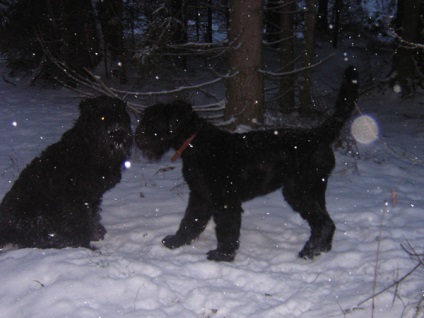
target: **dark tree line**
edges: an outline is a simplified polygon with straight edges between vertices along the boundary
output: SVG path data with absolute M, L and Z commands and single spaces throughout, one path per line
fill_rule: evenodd
M 396 41 L 396 47 L 394 59 L 392 75 L 395 81 L 400 85 L 403 96 L 409 95 L 418 85 L 422 86 L 424 71 L 424 0 L 399 0 L 397 10 L 394 28 L 399 37 Z M 403 43 L 404 41 L 410 44 Z
M 423 43 L 424 0 L 409 0 L 387 1 L 395 15 L 389 22 L 384 18 L 387 14 L 367 16 L 361 10 L 360 1 L 332 0 L 305 0 L 304 6 L 293 0 L 149 0 L 78 0 L 0 0 L 0 50 L 5 58 L 12 74 L 18 72 L 32 72 L 36 78 L 56 78 L 60 73 L 49 61 L 48 56 L 60 60 L 70 68 L 83 74 L 85 69 L 102 68 L 105 76 L 115 76 L 121 84 L 133 80 L 134 68 L 142 72 L 144 67 L 167 64 L 186 69 L 193 59 L 203 59 L 207 65 L 217 56 L 228 71 L 225 118 L 235 124 L 243 123 L 250 125 L 262 118 L 265 100 L 265 80 L 270 76 L 280 84 L 274 91 L 282 112 L 290 112 L 295 108 L 306 112 L 311 104 L 312 66 L 317 62 L 314 52 L 317 37 L 327 37 L 334 47 L 338 46 L 345 37 L 359 33 L 387 34 L 393 41 L 393 68 L 388 81 L 391 85 L 399 85 L 404 96 L 410 94 L 421 84 L 424 70 Z M 278 65 L 269 75 L 264 66 L 264 53 L 270 51 L 277 52 Z
M 99 49 L 99 40 L 97 36 L 93 8 L 90 1 L 59 1 L 43 0 L 37 1 L 27 0 L 11 1 L 4 13 L 0 41 L 0 47 L 6 56 L 9 67 L 15 71 L 25 71 L 42 66 L 46 62 L 41 41 L 52 54 L 59 57 L 75 68 L 82 67 L 92 68 L 100 62 Z

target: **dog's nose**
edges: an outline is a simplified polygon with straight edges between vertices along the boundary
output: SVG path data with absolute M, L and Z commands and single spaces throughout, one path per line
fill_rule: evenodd
M 131 133 L 129 130 L 121 128 L 123 127 L 121 126 L 117 126 L 111 128 L 108 133 L 110 137 L 115 143 L 119 143 L 121 144 L 127 142 L 128 139 L 131 138 Z

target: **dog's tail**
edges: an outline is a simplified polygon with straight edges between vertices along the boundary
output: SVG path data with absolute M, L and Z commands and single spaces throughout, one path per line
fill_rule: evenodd
M 331 117 L 330 117 L 318 128 L 320 139 L 328 143 L 332 143 L 336 139 L 345 123 L 350 117 L 355 107 L 355 103 L 358 97 L 358 87 L 359 83 L 358 78 L 358 72 L 353 66 L 349 66 L 344 73 L 344 77 L 335 106 L 335 111 Z

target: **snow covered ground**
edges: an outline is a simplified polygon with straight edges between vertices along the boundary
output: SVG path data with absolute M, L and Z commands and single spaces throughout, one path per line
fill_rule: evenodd
M 380 130 L 380 139 L 369 145 L 358 145 L 360 160 L 338 150 L 336 167 L 330 180 L 327 195 L 327 206 L 337 227 L 332 250 L 310 262 L 296 257 L 309 235 L 308 225 L 286 205 L 280 191 L 245 203 L 241 235 L 241 246 L 234 263 L 218 263 L 207 261 L 205 253 L 216 246 L 212 223 L 193 245 L 170 251 L 162 246 L 161 238 L 176 231 L 187 202 L 187 190 L 180 173 L 181 161 L 171 165 L 169 153 L 160 163 L 149 163 L 134 150 L 131 168 L 126 171 L 121 183 L 105 195 L 103 202 L 102 222 L 108 231 L 104 241 L 97 243 L 98 251 L 71 248 L 59 250 L 21 249 L 0 254 L 0 317 L 38 317 L 42 318 L 73 317 L 185 317 L 371 317 L 374 280 L 376 293 L 393 284 L 419 264 L 418 258 L 408 254 L 401 245 L 422 255 L 424 251 L 424 168 L 423 164 L 424 124 L 424 108 L 422 95 L 402 103 L 392 92 L 385 95 L 362 96 L 359 102 L 362 111 L 375 119 Z M 65 130 L 71 127 L 77 115 L 78 98 L 66 90 L 39 90 L 18 81 L 14 87 L 0 79 L 0 199 L 28 162 L 50 144 L 57 141 Z M 424 317 L 424 264 L 420 266 L 399 283 L 375 297 L 374 317 Z M 157 171 L 170 165 L 176 168 L 167 172 Z M 379 248 L 376 279 L 376 257 Z

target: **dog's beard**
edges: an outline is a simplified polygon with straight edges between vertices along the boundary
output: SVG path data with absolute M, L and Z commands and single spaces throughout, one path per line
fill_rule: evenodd
M 129 158 L 131 150 L 132 142 L 132 135 L 131 130 L 121 126 L 115 125 L 103 131 L 97 131 L 97 135 L 92 136 L 96 141 L 97 146 L 94 152 L 95 156 L 100 159 L 106 163 L 120 164 Z
M 144 157 L 150 160 L 155 161 L 159 161 L 163 156 L 171 147 L 170 140 L 164 138 L 160 138 L 154 134 L 147 134 L 144 129 L 140 128 L 143 126 L 139 126 L 136 132 L 136 136 L 135 140 L 136 144 L 141 151 Z
M 163 156 L 163 155 L 171 148 L 166 146 L 163 142 L 160 142 L 156 143 L 150 143 L 148 144 L 146 143 L 139 145 L 142 151 L 144 157 L 145 157 L 150 160 L 155 161 L 159 161 Z
M 108 130 L 108 135 L 110 142 L 110 150 L 113 157 L 117 157 L 122 156 L 124 160 L 129 157 L 132 143 L 132 135 L 131 131 L 123 128 L 119 126 L 115 126 Z

